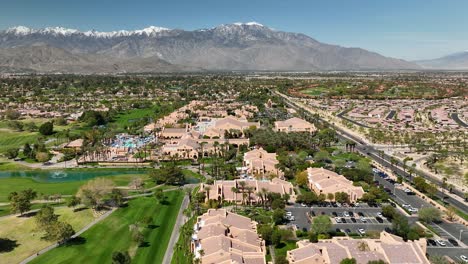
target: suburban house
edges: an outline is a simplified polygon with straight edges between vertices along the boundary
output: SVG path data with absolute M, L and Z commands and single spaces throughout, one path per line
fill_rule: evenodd
M 359 199 L 363 197 L 364 191 L 361 186 L 354 186 L 352 181 L 348 180 L 343 176 L 336 173 L 332 171 L 327 170 L 323 168 L 307 168 L 309 188 L 318 194 L 322 194 L 322 193 L 326 195 L 330 193 L 334 194 L 338 192 L 344 192 L 348 194 L 351 202 L 354 202 Z
M 192 237 L 191 249 L 194 254 L 196 259 L 200 259 L 202 264 L 229 264 L 233 263 L 242 264 L 266 264 L 265 254 L 266 256 L 265 242 L 261 239 L 257 233 L 257 223 L 248 218 L 228 211 L 224 209 L 209 209 L 208 212 L 198 217 L 194 229 L 194 233 Z
M 287 260 L 292 264 L 332 264 L 339 263 L 346 258 L 354 258 L 358 264 L 365 264 L 371 261 L 383 260 L 385 263 L 394 264 L 428 264 L 430 263 L 426 256 L 426 239 L 420 239 L 416 241 L 409 241 L 405 242 L 402 238 L 383 231 L 380 234 L 380 239 L 355 239 L 348 237 L 333 237 L 332 239 L 320 240 L 317 244 L 304 240 L 296 242 L 298 248 L 287 252 Z
M 317 130 L 313 124 L 302 119 L 295 117 L 282 121 L 277 121 L 274 123 L 275 127 L 275 131 L 280 132 L 287 132 L 285 133 L 294 132 L 304 132 L 313 133 L 317 131 Z
M 275 175 L 279 177 L 283 177 L 283 172 L 275 166 L 280 163 L 277 159 L 277 153 L 269 153 L 262 148 L 258 148 L 245 153 L 244 152 L 244 157 L 243 166 L 247 168 L 246 172 L 251 175 L 260 176 L 264 178 L 270 174 Z
M 211 185 L 202 184 L 199 192 L 207 192 L 207 196 L 206 199 L 215 199 L 221 201 L 221 200 L 231 202 L 240 203 L 244 202 L 249 203 L 260 203 L 262 198 L 258 196 L 258 193 L 264 191 L 278 193 L 282 195 L 286 194 L 290 195 L 290 202 L 295 202 L 295 197 L 294 188 L 291 183 L 277 178 L 275 178 L 270 181 L 250 180 L 222 180 L 216 181 Z M 243 197 L 243 192 L 248 194 L 247 197 Z M 240 183 L 245 181 L 245 188 Z M 235 188 L 238 192 L 233 192 Z

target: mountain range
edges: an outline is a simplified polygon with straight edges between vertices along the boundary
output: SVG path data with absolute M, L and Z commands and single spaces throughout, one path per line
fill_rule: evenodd
M 416 61 L 414 62 L 426 69 L 430 69 L 451 70 L 468 70 L 468 51 L 464 51 L 445 56 L 440 58 L 429 60 L 425 60 Z
M 168 72 L 213 71 L 316 71 L 339 70 L 390 70 L 417 69 L 421 67 L 415 63 L 388 57 L 359 48 L 349 48 L 322 43 L 306 35 L 275 30 L 255 22 L 243 23 L 225 24 L 211 28 L 191 31 L 176 29 L 170 29 L 152 26 L 141 30 L 129 31 L 123 30 L 110 32 L 88 31 L 83 32 L 78 30 L 59 27 L 39 29 L 33 29 L 22 26 L 11 28 L 0 32 L 0 71 L 22 71 L 76 73 Z

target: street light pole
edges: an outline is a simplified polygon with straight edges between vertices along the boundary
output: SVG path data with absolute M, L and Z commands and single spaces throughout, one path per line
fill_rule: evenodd
M 464 231 L 465 230 L 460 230 L 459 241 L 463 241 L 461 239 L 462 234 Z

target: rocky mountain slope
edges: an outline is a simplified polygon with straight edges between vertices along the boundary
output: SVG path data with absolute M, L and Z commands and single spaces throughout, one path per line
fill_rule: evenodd
M 328 70 L 379 70 L 418 69 L 418 65 L 402 60 L 387 57 L 358 48 L 347 48 L 322 43 L 303 34 L 278 31 L 254 22 L 221 25 L 213 28 L 189 31 L 156 27 L 150 27 L 142 30 L 105 32 L 91 31 L 82 32 L 74 29 L 56 28 L 34 29 L 18 27 L 0 31 L 0 66 L 31 69 L 41 72 L 69 72 L 92 73 L 129 72 L 146 72 L 195 71 L 203 69 L 213 71 L 305 71 Z

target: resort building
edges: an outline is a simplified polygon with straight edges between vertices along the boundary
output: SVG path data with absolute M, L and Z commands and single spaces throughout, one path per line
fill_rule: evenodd
M 166 156 L 175 157 L 182 159 L 194 159 L 194 160 L 198 158 L 200 148 L 201 148 L 197 141 L 189 137 L 185 137 L 175 142 L 177 143 L 169 143 L 164 145 L 162 149 L 162 155 Z
M 317 131 L 317 130 L 314 125 L 314 124 L 308 122 L 302 119 L 295 117 L 282 121 L 277 121 L 273 124 L 275 124 L 275 131 L 280 132 L 287 132 L 285 133 L 294 132 L 304 132 L 313 133 Z
M 385 263 L 394 264 L 429 264 L 426 254 L 426 239 L 422 239 L 415 241 L 409 241 L 405 242 L 402 238 L 383 231 L 380 234 L 380 239 L 354 239 L 347 237 L 336 237 L 326 240 L 321 240 L 317 243 L 312 243 L 306 240 L 298 241 L 297 244 L 298 248 L 287 252 L 287 259 L 290 264 L 335 264 L 346 258 L 354 258 L 358 264 L 365 264 L 371 261 L 383 260 Z
M 84 143 L 83 139 L 79 138 L 81 139 L 77 139 L 70 142 L 63 147 L 66 148 L 71 148 L 77 151 L 80 151 L 81 150 L 83 146 L 83 141 Z
M 289 201 L 294 202 L 296 198 L 293 185 L 289 182 L 276 178 L 275 178 L 270 181 L 250 180 L 222 180 L 216 181 L 211 185 L 201 184 L 200 192 L 207 192 L 206 200 L 213 199 L 221 201 L 234 202 L 239 204 L 244 202 L 250 204 L 255 204 L 260 203 L 262 199 L 258 194 L 261 192 L 269 192 L 278 193 L 283 196 L 287 193 L 290 197 Z M 247 198 L 242 194 L 247 192 Z M 239 184 L 244 181 L 246 185 Z
M 224 209 L 209 209 L 208 212 L 198 217 L 194 229 L 194 233 L 192 237 L 191 248 L 192 252 L 194 252 L 195 258 L 201 260 L 202 264 L 229 264 L 233 263 L 240 264 L 266 264 L 265 256 L 266 252 L 264 240 L 261 239 L 257 233 L 257 223 L 246 217 L 229 212 Z
M 258 148 L 260 149 L 255 149 L 251 151 L 244 153 L 244 157 L 243 166 L 246 167 L 246 172 L 251 175 L 258 176 L 263 177 L 261 178 L 266 178 L 269 174 L 277 176 L 281 178 L 283 177 L 283 172 L 275 166 L 280 163 L 277 159 L 277 153 L 269 153 L 262 148 Z
M 186 134 L 188 130 L 188 128 L 187 127 L 183 128 L 168 128 L 164 127 L 160 133 L 159 137 L 163 139 L 171 139 L 180 138 Z
M 322 193 L 326 195 L 330 193 L 334 194 L 338 192 L 344 192 L 348 194 L 351 202 L 354 202 L 359 199 L 363 197 L 364 191 L 361 186 L 354 186 L 352 181 L 348 180 L 343 176 L 336 173 L 332 171 L 327 170 L 323 168 L 307 168 L 308 178 L 308 182 L 309 188 L 318 194 L 322 194 Z

